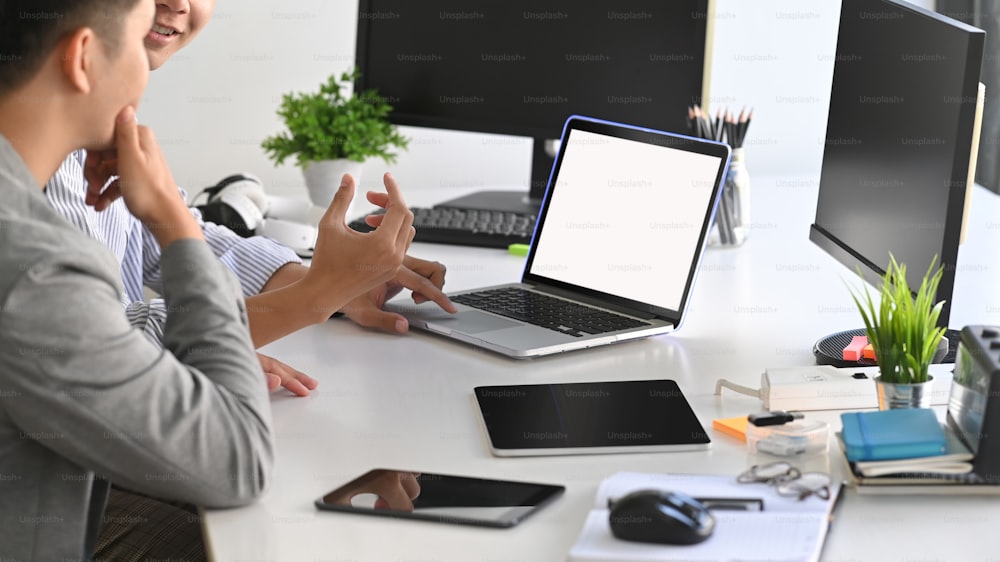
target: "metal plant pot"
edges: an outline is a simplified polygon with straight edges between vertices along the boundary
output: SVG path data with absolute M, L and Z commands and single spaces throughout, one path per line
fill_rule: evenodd
M 928 376 L 927 382 L 907 384 L 887 383 L 882 381 L 880 376 L 874 379 L 876 384 L 879 409 L 883 410 L 907 408 L 929 408 L 931 404 L 931 387 L 934 377 Z

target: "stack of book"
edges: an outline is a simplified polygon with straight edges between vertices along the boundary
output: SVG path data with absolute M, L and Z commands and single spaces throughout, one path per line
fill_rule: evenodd
M 914 408 L 882 411 L 845 413 L 841 415 L 843 430 L 838 435 L 857 493 L 900 494 L 933 494 L 1000 493 L 1000 486 L 985 483 L 974 472 L 974 454 L 948 426 L 940 423 L 934 411 L 924 408 Z

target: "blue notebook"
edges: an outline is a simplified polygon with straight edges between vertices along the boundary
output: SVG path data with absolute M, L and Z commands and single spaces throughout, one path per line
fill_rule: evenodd
M 947 441 L 940 423 L 932 410 L 925 408 L 911 408 L 880 411 L 843 413 L 841 417 L 843 427 L 842 434 L 846 457 L 850 461 L 871 461 L 925 457 L 941 455 L 946 452 Z

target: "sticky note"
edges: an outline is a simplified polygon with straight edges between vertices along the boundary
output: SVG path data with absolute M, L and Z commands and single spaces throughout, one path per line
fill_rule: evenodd
M 863 358 L 866 359 L 874 360 L 876 359 L 873 345 L 870 343 L 863 348 Z
M 746 442 L 746 430 L 748 422 L 747 416 L 738 416 L 740 417 L 714 419 L 712 423 L 714 429 L 720 432 L 736 438 L 742 441 Z
M 856 361 L 861 359 L 864 347 L 869 344 L 866 336 L 854 336 L 850 344 L 843 349 L 843 359 L 847 361 Z

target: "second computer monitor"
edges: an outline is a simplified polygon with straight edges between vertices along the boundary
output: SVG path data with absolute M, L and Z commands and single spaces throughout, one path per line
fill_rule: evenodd
M 985 36 L 982 30 L 898 0 L 843 0 L 816 216 L 809 238 L 851 269 L 859 268 L 868 279 L 879 285 L 878 277 L 884 274 L 891 254 L 907 266 L 908 284 L 915 289 L 935 258 L 944 269 L 936 301 L 946 301 L 938 322 L 947 327 L 970 174 L 978 92 Z
M 543 141 L 558 139 L 567 116 L 577 114 L 675 132 L 686 132 L 687 107 L 702 102 L 709 0 L 638 0 L 629 3 L 519 0 L 360 0 L 356 61 L 361 73 L 356 89 L 376 88 L 395 108 L 390 117 L 396 124 L 531 137 L 536 140 L 531 192 L 534 200 L 541 200 L 553 161 L 554 151 L 546 155 Z

